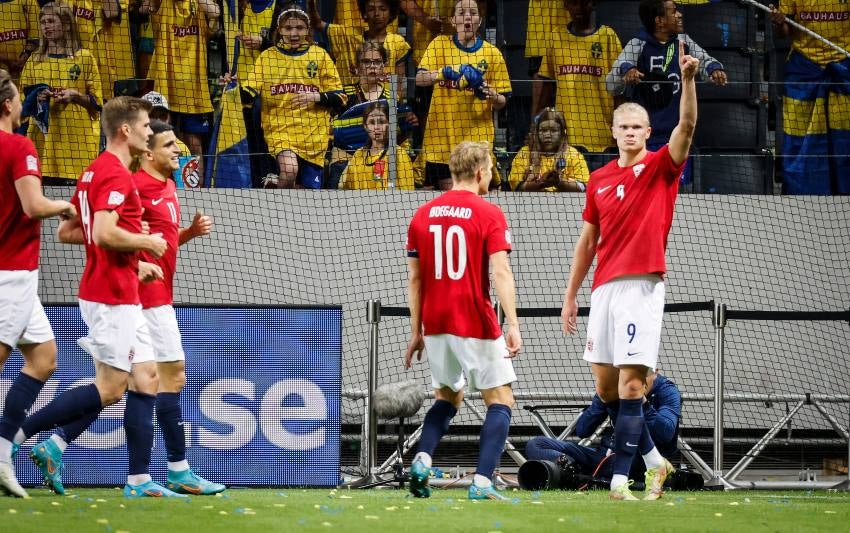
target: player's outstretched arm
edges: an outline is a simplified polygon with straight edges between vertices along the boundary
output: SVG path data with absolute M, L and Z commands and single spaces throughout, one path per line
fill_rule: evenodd
M 697 104 L 695 80 L 699 65 L 699 61 L 695 58 L 684 53 L 684 42 L 679 40 L 679 62 L 682 78 L 679 122 L 671 135 L 669 143 L 669 151 L 672 161 L 678 165 L 683 163 L 687 158 L 691 145 L 697 122 Z
M 199 209 L 194 216 L 192 223 L 188 227 L 180 229 L 178 238 L 178 242 L 180 246 L 197 237 L 208 235 L 211 233 L 213 222 L 211 217 L 207 216 Z
M 505 338 L 510 357 L 517 356 L 522 346 L 522 341 L 516 309 L 515 282 L 506 251 L 501 251 L 490 255 L 490 264 L 493 272 L 494 286 L 500 304 L 505 315 L 506 323 Z
M 69 202 L 62 200 L 53 200 L 46 198 L 43 194 L 40 181 L 34 174 L 15 180 L 15 187 L 24 212 L 30 219 L 43 219 L 59 215 L 64 218 L 68 218 L 76 216 L 76 211 L 73 205 Z
M 148 235 L 139 233 L 132 233 L 117 226 L 119 215 L 115 211 L 105 210 L 95 212 L 92 224 L 92 240 L 99 247 L 121 252 L 146 251 L 158 258 L 162 256 L 167 247 L 167 243 L 162 237 L 161 233 Z
M 405 368 L 411 368 L 413 357 L 416 356 L 417 361 L 421 361 L 422 354 L 424 349 L 424 341 L 422 331 L 421 306 L 421 271 L 420 262 L 417 257 L 408 257 L 408 269 L 409 273 L 408 282 L 408 303 L 411 321 L 411 335 L 406 352 L 404 364 Z
M 598 226 L 585 222 L 580 236 L 575 246 L 573 259 L 561 314 L 564 333 L 577 334 L 577 314 L 578 310 L 577 299 L 577 294 L 587 274 L 595 256 L 599 235 L 599 230 Z

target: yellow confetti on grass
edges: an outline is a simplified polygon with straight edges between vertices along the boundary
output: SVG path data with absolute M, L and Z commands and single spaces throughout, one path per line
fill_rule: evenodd
M 667 501 L 666 506 L 674 506 L 676 505 L 672 502 L 668 502 Z
M 275 507 L 286 507 L 286 504 L 279 503 L 275 503 L 274 506 Z
M 379 518 L 379 516 L 373 515 L 365 515 L 365 517 L 364 518 L 368 520 L 378 520 Z
M 541 501 L 531 501 L 530 503 L 533 504 L 542 505 L 545 503 Z
M 204 509 L 214 509 L 214 506 L 210 505 L 207 505 L 202 507 Z
M 52 504 L 50 505 L 57 506 L 61 506 L 61 503 L 54 501 L 50 503 Z
M 352 499 L 352 497 L 347 495 L 341 495 L 340 494 L 339 499 Z
M 729 505 L 732 506 L 736 506 L 740 505 L 739 502 L 730 502 Z
M 363 510 L 365 507 L 362 505 L 358 505 L 357 508 L 359 510 Z
M 565 522 L 565 519 L 563 518 L 558 518 L 558 520 L 557 521 L 561 523 Z
M 17 510 L 15 509 L 10 509 L 8 510 L 9 514 L 16 514 L 17 512 Z
M 825 514 L 836 514 L 836 511 L 827 510 L 826 509 Z
M 108 501 L 105 499 L 99 498 L 95 500 L 95 501 L 104 503 Z
M 119 504 L 119 507 L 123 509 L 125 508 L 125 505 L 123 504 Z
M 321 525 L 326 527 L 330 527 L 333 525 L 329 522 L 322 522 Z
M 123 530 L 117 530 L 116 533 L 130 533 L 129 531 Z
M 93 504 L 89 506 L 90 508 L 95 509 L 97 508 L 97 504 Z
M 226 515 L 228 514 L 227 511 L 222 511 L 224 510 L 218 512 L 220 513 L 218 514 L 222 515 Z
M 389 506 L 391 507 L 386 507 L 385 510 L 389 511 L 393 511 L 397 510 L 397 507 L 395 506 Z
M 97 522 L 99 524 L 108 524 L 108 519 L 102 518 L 100 519 L 98 519 Z
M 714 516 L 717 517 L 721 517 L 724 515 L 721 513 L 714 513 Z

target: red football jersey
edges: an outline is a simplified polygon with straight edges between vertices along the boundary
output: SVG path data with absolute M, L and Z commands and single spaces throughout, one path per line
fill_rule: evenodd
M 176 267 L 177 251 L 179 245 L 180 207 L 175 193 L 176 189 L 174 181 L 170 179 L 161 181 L 143 170 L 140 170 L 133 175 L 144 210 L 142 217 L 149 225 L 151 234 L 160 233 L 168 245 L 166 252 L 158 259 L 145 252 L 141 252 L 140 259 L 160 266 L 163 272 L 163 280 L 139 284 L 139 294 L 142 307 L 146 308 L 169 305 L 173 302 L 173 279 Z
M 79 289 L 79 299 L 112 305 L 129 304 L 139 304 L 138 282 L 138 252 L 118 252 L 99 247 L 93 242 L 92 227 L 95 213 L 99 211 L 115 211 L 119 216 L 117 226 L 131 233 L 141 233 L 141 220 L 142 208 L 137 189 L 129 171 L 114 154 L 104 150 L 81 175 L 72 201 L 78 211 L 85 241 L 86 263 Z
M 0 131 L 0 204 L 0 270 L 34 270 L 38 268 L 41 224 L 40 220 L 30 219 L 24 212 L 14 183 L 19 179 L 31 175 L 41 179 L 40 163 L 35 147 L 29 138 L 19 135 Z
M 418 257 L 420 262 L 422 318 L 425 335 L 452 334 L 457 336 L 484 339 L 496 339 L 502 334 L 489 294 L 489 256 L 499 251 L 511 251 L 510 234 L 505 217 L 500 208 L 467 191 L 449 191 L 421 206 L 416 212 L 409 226 L 406 246 L 409 257 Z
M 592 289 L 620 276 L 652 274 L 656 273 L 662 275 L 666 272 L 665 254 L 681 172 L 684 164 L 675 165 L 669 154 L 669 147 L 666 145 L 656 152 L 649 152 L 641 162 L 624 168 L 620 168 L 616 159 L 592 173 L 586 191 L 586 203 L 583 215 L 584 220 L 599 227 L 600 235 L 597 247 L 597 265 L 593 280 Z

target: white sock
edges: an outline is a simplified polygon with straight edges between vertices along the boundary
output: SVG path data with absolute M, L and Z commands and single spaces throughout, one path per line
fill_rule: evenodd
M 426 467 L 430 468 L 432 465 L 432 459 L 430 455 L 424 452 L 418 452 L 414 458 L 414 462 L 418 460 L 422 462 Z
M 486 488 L 492 486 L 492 481 L 488 478 L 482 475 L 475 473 L 473 479 L 473 484 L 478 487 L 482 488 Z
M 21 429 L 18 429 L 13 439 L 14 444 L 23 444 L 23 443 L 26 439 L 25 435 Z
M 4 438 L 0 438 L 0 462 L 7 463 L 11 463 L 11 457 L 12 443 Z
M 63 454 L 67 447 L 67 444 L 64 439 L 63 439 L 56 434 L 52 434 L 50 438 L 56 445 L 59 449 Z
M 647 469 L 657 468 L 661 466 L 664 462 L 664 458 L 660 454 L 656 447 L 653 447 L 651 451 L 644 455 L 643 456 L 644 461 Z
M 152 481 L 151 475 L 147 474 L 138 474 L 134 475 L 127 475 L 127 484 L 137 486 Z
M 185 471 L 190 469 L 190 467 L 187 460 L 183 459 L 185 460 L 174 462 L 168 462 L 168 471 L 179 472 Z
M 619 474 L 613 474 L 610 486 L 611 490 L 613 490 L 628 483 L 628 476 Z

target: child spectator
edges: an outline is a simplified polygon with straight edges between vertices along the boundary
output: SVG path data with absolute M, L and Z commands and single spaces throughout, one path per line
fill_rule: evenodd
M 261 123 L 270 154 L 278 160 L 278 179 L 267 176 L 264 186 L 270 188 L 321 188 L 323 184 L 323 165 L 328 145 L 331 122 L 330 110 L 344 106 L 345 98 L 337 71 L 329 55 L 322 49 L 312 43 L 309 36 L 310 20 L 306 12 L 296 7 L 287 7 L 279 14 L 276 26 L 276 45 L 261 53 L 243 86 L 248 93 L 262 100 Z
M 514 158 L 509 178 L 511 189 L 516 191 L 583 192 L 589 179 L 589 171 L 583 156 L 576 149 L 569 145 L 567 124 L 563 113 L 553 109 L 546 109 L 535 117 L 529 137 L 529 145 L 522 148 Z
M 594 153 L 603 152 L 614 144 L 611 132 L 611 121 L 614 101 L 606 90 L 604 77 L 621 50 L 621 44 L 614 30 L 607 26 L 593 23 L 596 0 L 565 0 L 565 5 L 572 20 L 567 26 L 554 28 L 539 73 L 539 79 L 555 80 L 541 83 L 536 92 L 541 95 L 537 102 L 538 107 L 550 106 L 553 100 L 556 108 L 563 112 L 569 124 L 581 124 L 582 128 L 575 128 L 571 135 L 572 145 Z M 536 116 L 540 108 L 532 110 Z M 553 88 L 556 95 L 552 99 Z
M 416 79 L 416 85 L 426 87 L 435 86 L 425 129 L 422 156 L 425 162 L 425 186 L 449 189 L 452 183 L 448 165 L 451 149 L 462 141 L 486 141 L 493 145 L 494 138 L 493 112 L 504 108 L 511 93 L 511 86 L 504 58 L 498 49 L 482 39 L 477 33 L 482 20 L 476 0 L 457 0 L 454 4 L 453 23 L 457 32 L 452 36 L 438 36 L 430 44 L 420 64 Z M 493 177 L 494 186 L 499 182 L 497 172 Z
M 380 42 L 386 50 L 388 57 L 385 67 L 386 75 L 394 73 L 402 77 L 406 74 L 405 65 L 410 52 L 410 46 L 402 36 L 388 30 L 388 25 L 397 19 L 399 8 L 399 0 L 358 0 L 357 5 L 369 28 L 364 32 L 359 29 L 337 24 L 330 24 L 321 20 L 315 0 L 308 0 L 309 13 L 314 30 L 324 33 L 328 41 L 330 54 L 335 58 L 337 70 L 344 84 L 354 83 L 357 73 L 357 51 L 364 41 Z
M 397 149 L 395 160 L 396 168 L 390 168 L 389 159 L 387 155 L 389 138 L 389 112 L 388 105 L 385 99 L 368 104 L 363 116 L 363 126 L 368 134 L 368 140 L 365 146 L 356 151 L 342 175 L 340 189 L 388 189 L 390 174 L 395 176 L 395 188 L 411 191 L 414 187 L 414 177 L 412 164 L 406 151 L 402 149 Z
M 101 81 L 95 60 L 90 51 L 82 48 L 71 7 L 65 4 L 51 2 L 42 6 L 40 19 L 41 37 L 39 47 L 28 60 L 21 74 L 21 85 L 25 94 L 24 115 L 30 117 L 27 135 L 32 139 L 41 157 L 45 185 L 73 185 L 91 160 L 98 156 L 100 135 L 99 113 L 101 102 Z

